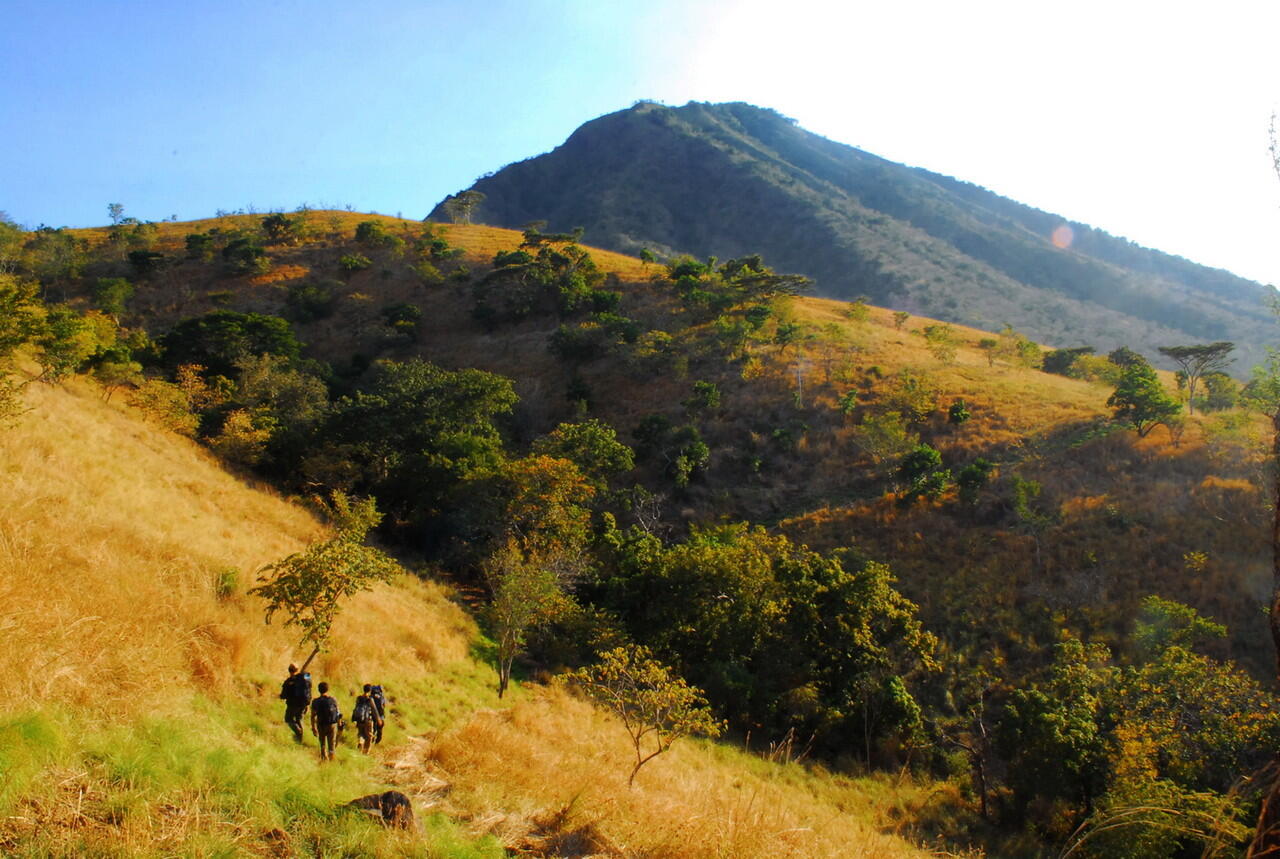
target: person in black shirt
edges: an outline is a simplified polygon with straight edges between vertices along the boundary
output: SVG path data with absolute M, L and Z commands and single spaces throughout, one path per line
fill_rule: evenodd
M 311 700 L 311 681 L 309 673 L 300 673 L 296 665 L 290 664 L 288 668 L 289 677 L 283 682 L 279 698 L 286 702 L 284 721 L 292 731 L 296 742 L 301 744 L 304 740 L 302 721 Z
M 369 684 L 364 684 L 363 693 L 356 698 L 352 715 L 352 721 L 356 726 L 358 734 L 358 745 L 362 753 L 367 755 L 373 740 L 375 732 L 380 725 L 382 720 L 379 716 L 375 702 L 371 694 L 373 687 Z
M 311 732 L 318 738 L 320 747 L 320 757 L 322 761 L 334 759 L 341 711 L 336 700 L 328 694 L 329 685 L 326 681 L 318 684 L 319 697 L 311 703 Z

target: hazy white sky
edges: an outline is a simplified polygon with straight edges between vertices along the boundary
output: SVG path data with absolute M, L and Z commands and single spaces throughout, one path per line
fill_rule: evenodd
M 1280 96 L 1280 2 L 983 2 L 785 3 L 739 0 L 731 17 L 716 3 L 703 8 L 698 51 L 677 86 L 706 100 L 750 100 L 775 107 L 811 130 L 889 158 L 980 184 L 1004 195 L 1189 258 L 1280 285 L 1280 188 L 1268 152 L 1268 124 Z
M 1267 152 L 1268 119 L 1280 99 L 1280 2 L 1003 2 L 684 0 L 489 0 L 382 0 L 374 5 L 326 0 L 223 0 L 216 4 L 162 4 L 140 0 L 0 0 L 0 208 L 27 225 L 101 224 L 109 201 L 144 219 L 203 217 L 220 208 L 292 208 L 303 201 L 423 217 L 439 199 L 504 164 L 551 149 L 583 122 L 643 98 L 667 102 L 740 100 L 776 109 L 811 130 L 900 162 L 945 173 L 1135 241 L 1280 285 L 1280 187 Z

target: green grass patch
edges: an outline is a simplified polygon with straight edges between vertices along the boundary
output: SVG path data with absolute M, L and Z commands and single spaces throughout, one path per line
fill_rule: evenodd
M 353 798 L 388 789 L 378 757 L 357 754 L 350 731 L 334 762 L 320 764 L 314 741 L 298 747 L 266 698 L 219 701 L 196 698 L 181 706 L 136 719 L 86 724 L 68 712 L 19 714 L 0 721 L 0 809 L 6 817 L 0 824 L 0 854 L 22 856 L 237 856 L 265 851 L 274 840 L 298 855 L 350 856 L 497 857 L 506 855 L 494 838 L 474 839 L 447 817 L 424 815 L 415 834 L 391 832 L 366 816 L 342 806 Z M 429 692 L 441 693 L 451 682 L 445 677 L 405 685 L 405 697 L 430 705 Z M 430 721 L 446 710 L 413 713 L 413 723 Z

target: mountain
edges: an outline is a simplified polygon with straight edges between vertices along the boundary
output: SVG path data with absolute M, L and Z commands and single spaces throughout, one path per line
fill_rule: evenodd
M 1158 346 L 1230 339 L 1239 345 L 1235 374 L 1243 377 L 1274 339 L 1274 322 L 1265 302 L 1274 290 L 1235 275 L 1142 247 L 1089 226 L 1026 206 L 966 182 L 900 164 L 808 132 L 774 111 L 740 103 L 692 103 L 676 108 L 644 102 L 584 124 L 552 152 L 510 165 L 471 186 L 487 196 L 474 212 L 475 221 L 511 228 L 544 219 L 552 231 L 584 227 L 591 244 L 632 254 L 645 247 L 659 253 L 730 258 L 760 252 L 774 269 L 809 275 L 819 296 L 850 299 L 863 295 L 875 304 L 993 331 L 1008 324 L 1039 341 L 1057 347 L 1091 345 L 1104 352 L 1123 344 L 1154 357 Z M 447 217 L 443 202 L 431 217 Z M 1064 246 L 1064 225 L 1073 238 Z

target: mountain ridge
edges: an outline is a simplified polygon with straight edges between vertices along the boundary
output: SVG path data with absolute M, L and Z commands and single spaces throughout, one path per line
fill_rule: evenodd
M 593 245 L 632 254 L 644 246 L 667 255 L 679 253 L 726 258 L 760 251 L 779 268 L 812 276 L 817 295 L 838 298 L 866 297 L 877 304 L 989 330 L 1010 324 L 1040 341 L 1059 347 L 1092 345 L 1104 352 L 1122 344 L 1153 354 L 1158 347 L 1191 341 L 1231 339 L 1239 344 L 1238 373 L 1262 359 L 1275 325 L 1265 304 L 1268 288 L 1230 273 L 1142 247 L 1089 226 L 1014 201 L 970 183 L 899 163 L 808 132 L 777 112 L 744 104 L 691 104 L 676 108 L 646 102 L 587 122 L 553 151 L 510 165 L 471 186 L 487 196 L 474 212 L 477 220 L 511 228 L 544 218 L 554 231 L 584 226 Z M 1053 231 L 1065 225 L 1075 236 L 1068 248 L 1053 245 Z M 445 216 L 443 202 L 431 217 Z

